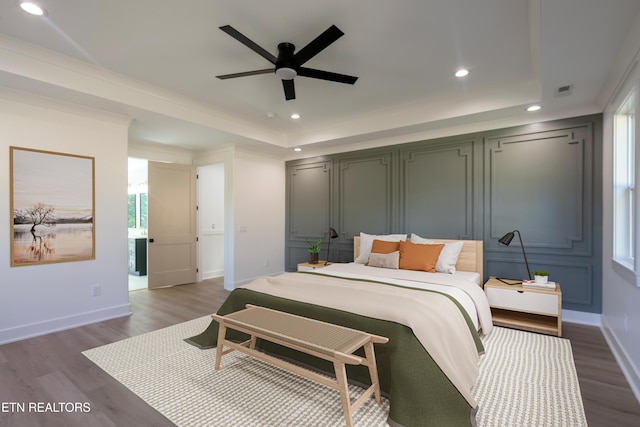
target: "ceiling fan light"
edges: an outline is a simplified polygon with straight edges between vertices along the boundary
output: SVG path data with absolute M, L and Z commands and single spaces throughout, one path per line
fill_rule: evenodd
M 285 80 L 289 80 L 293 79 L 297 76 L 297 72 L 293 68 L 285 67 L 281 67 L 276 70 L 275 73 L 280 79 Z
M 33 15 L 40 16 L 44 15 L 45 12 L 43 8 L 32 2 L 25 1 L 21 1 L 20 3 L 20 7 L 26 12 Z
M 469 70 L 465 69 L 459 69 L 459 70 L 455 72 L 455 76 L 459 78 L 465 77 L 469 75 Z

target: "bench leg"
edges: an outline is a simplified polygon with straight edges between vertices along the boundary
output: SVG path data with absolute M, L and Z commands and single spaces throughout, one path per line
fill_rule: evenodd
M 366 358 L 366 363 L 368 367 L 372 384 L 375 387 L 374 390 L 375 401 L 379 404 L 381 403 L 381 394 L 378 375 L 377 371 L 377 367 L 374 348 L 373 344 L 370 340 L 364 347 Z
M 217 342 L 217 348 L 215 362 L 215 370 L 219 370 L 221 361 L 221 358 L 223 354 L 224 343 L 226 332 L 226 327 L 221 323 L 219 323 L 219 328 Z
M 334 368 L 339 392 L 346 422 L 347 427 L 353 427 L 352 413 L 352 409 L 348 391 L 348 385 L 346 371 L 344 363 L 338 361 L 334 361 Z

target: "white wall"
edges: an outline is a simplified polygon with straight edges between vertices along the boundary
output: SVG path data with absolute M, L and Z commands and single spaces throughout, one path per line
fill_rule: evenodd
M 284 272 L 285 179 L 285 168 L 284 161 L 264 154 L 249 152 L 233 146 L 226 146 L 213 151 L 196 153 L 193 163 L 199 166 L 224 163 L 225 197 L 224 288 L 231 290 L 260 276 L 273 275 Z
M 640 85 L 640 17 L 636 22 L 611 69 L 608 85 L 611 89 L 609 96 L 605 98 L 606 106 L 603 121 L 603 283 L 603 304 L 602 323 L 605 336 L 636 396 L 640 401 L 640 287 L 636 286 L 635 277 L 612 262 L 613 250 L 613 131 L 612 118 L 615 106 L 633 84 Z M 636 147 L 640 147 L 638 140 L 640 132 L 636 132 Z M 640 104 L 640 99 L 636 98 L 636 109 Z M 640 128 L 637 122 L 636 129 Z M 637 161 L 636 167 L 640 166 Z
M 161 144 L 146 143 L 137 141 L 133 142 L 129 142 L 128 151 L 128 156 L 134 158 L 145 159 L 151 161 L 166 162 L 182 164 L 192 164 L 192 152 L 188 150 Z
M 1 190 L 0 207 L 0 344 L 71 327 L 129 314 L 127 267 L 127 131 L 130 120 L 0 88 L 0 128 L 4 134 L 0 141 L 0 186 Z M 96 260 L 14 267 L 10 267 L 10 220 L 9 146 L 37 149 L 95 157 L 95 220 Z M 94 284 L 101 284 L 101 296 L 92 296 L 91 289 Z
M 235 289 L 234 260 L 234 235 L 233 231 L 235 222 L 234 213 L 233 175 L 234 165 L 234 156 L 235 150 L 233 146 L 226 146 L 205 152 L 199 152 L 194 155 L 194 164 L 200 166 L 215 164 L 222 164 L 224 169 L 224 240 L 223 244 L 224 260 L 224 289 L 231 290 Z
M 285 186 L 285 165 L 281 159 L 270 159 L 268 156 L 243 152 L 236 149 L 234 157 L 233 176 L 234 232 L 234 287 L 248 282 L 257 277 L 282 273 L 284 268 Z

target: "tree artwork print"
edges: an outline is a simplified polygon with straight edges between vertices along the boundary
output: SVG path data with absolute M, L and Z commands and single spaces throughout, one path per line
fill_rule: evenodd
M 95 259 L 94 188 L 94 158 L 25 148 L 10 147 L 11 177 L 11 266 L 77 261 Z

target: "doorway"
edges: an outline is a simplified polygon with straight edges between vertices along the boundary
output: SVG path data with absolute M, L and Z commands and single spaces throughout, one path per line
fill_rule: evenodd
M 225 171 L 224 162 L 198 167 L 198 189 L 197 193 L 198 203 L 199 265 L 200 280 L 215 278 L 224 276 L 225 202 Z
M 148 205 L 148 162 L 146 159 L 128 158 L 128 251 L 129 291 L 140 289 L 148 289 L 147 263 Z
M 198 280 L 204 280 L 224 276 L 225 200 L 225 171 L 224 162 L 203 166 L 197 169 L 198 176 L 197 197 L 199 205 L 198 214 L 198 261 L 199 271 Z M 128 214 L 129 266 L 128 285 L 129 291 L 140 289 L 148 289 L 148 197 L 149 167 L 148 160 L 137 158 L 128 158 Z

